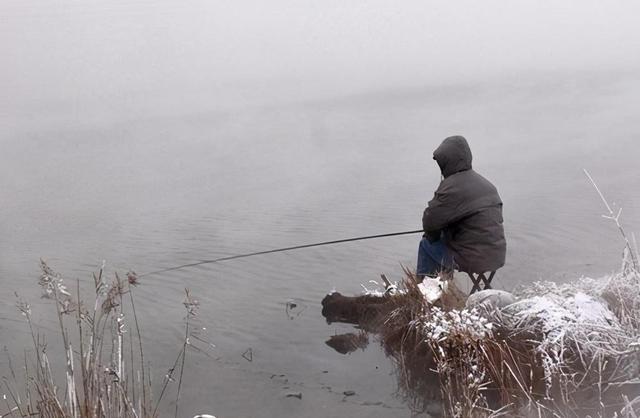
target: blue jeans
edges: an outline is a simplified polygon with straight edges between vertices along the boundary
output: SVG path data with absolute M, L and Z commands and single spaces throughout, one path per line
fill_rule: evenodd
M 455 264 L 452 255 L 442 240 L 431 242 L 424 237 L 420 242 L 419 246 L 416 273 L 420 278 L 426 275 L 434 277 L 443 271 L 450 271 L 454 269 Z

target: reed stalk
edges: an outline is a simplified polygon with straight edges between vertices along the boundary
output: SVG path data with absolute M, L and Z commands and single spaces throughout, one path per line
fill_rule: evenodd
M 4 399 L 6 411 L 0 411 L 0 416 L 56 418 L 101 418 L 105 417 L 140 418 L 157 418 L 160 401 L 171 378 L 167 379 L 155 407 L 151 409 L 151 373 L 144 354 L 141 329 L 132 290 L 139 284 L 136 274 L 131 271 L 123 281 L 116 273 L 112 282 L 107 284 L 104 265 L 93 275 L 94 297 L 92 310 L 87 310 L 81 300 L 80 281 L 76 281 L 75 299 L 67 290 L 62 277 L 41 260 L 40 266 L 42 272 L 39 281 L 44 296 L 53 302 L 64 355 L 64 383 L 59 387 L 55 380 L 48 353 L 46 341 L 38 332 L 32 321 L 31 306 L 17 295 L 17 308 L 27 321 L 35 354 L 35 367 L 30 367 L 26 350 L 24 362 L 24 381 L 20 390 L 16 374 L 10 361 L 10 375 L 2 379 L 8 395 Z M 185 338 L 173 371 L 181 359 L 180 376 L 177 390 L 176 415 L 182 387 L 187 348 L 190 344 L 189 335 L 191 331 L 190 320 L 195 314 L 197 303 L 187 291 L 187 314 Z M 134 353 L 134 336 L 126 332 L 127 312 L 123 303 L 125 293 L 129 293 L 129 301 L 137 338 L 138 356 Z M 77 335 L 69 332 L 67 317 L 73 318 Z M 110 356 L 104 357 L 106 349 L 110 349 Z

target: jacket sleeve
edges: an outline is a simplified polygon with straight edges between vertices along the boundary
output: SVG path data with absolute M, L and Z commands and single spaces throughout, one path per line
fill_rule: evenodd
M 422 220 L 423 222 L 423 228 L 427 237 L 432 236 L 439 231 L 445 228 L 459 217 L 457 213 L 459 206 L 456 197 L 452 192 L 452 187 L 442 182 L 434 194 L 433 199 L 429 202 L 427 207 L 424 211 Z

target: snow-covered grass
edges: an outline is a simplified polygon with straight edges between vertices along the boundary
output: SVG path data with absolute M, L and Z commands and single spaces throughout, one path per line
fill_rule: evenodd
M 416 366 L 425 374 L 431 367 L 437 372 L 445 416 L 450 417 L 534 416 L 583 417 L 587 415 L 605 417 L 618 416 L 633 417 L 640 408 L 640 400 L 633 395 L 639 393 L 640 350 L 640 275 L 630 257 L 625 259 L 619 272 L 597 280 L 583 278 L 561 285 L 551 282 L 539 282 L 518 291 L 518 301 L 501 309 L 481 305 L 470 309 L 439 302 L 435 306 L 426 301 L 410 272 L 401 287 L 406 290 L 399 294 L 396 307 L 389 316 L 381 332 L 383 345 L 398 362 L 401 380 L 416 374 Z M 422 352 L 422 365 L 416 363 L 417 352 Z M 425 347 L 431 351 L 429 356 L 424 355 Z

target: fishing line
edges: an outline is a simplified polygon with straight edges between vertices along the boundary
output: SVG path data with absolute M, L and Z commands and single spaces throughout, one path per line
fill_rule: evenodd
M 293 246 L 255 252 L 223 257 L 209 260 L 205 260 L 162 269 L 138 275 L 140 277 L 172 271 L 190 267 L 242 258 L 260 255 L 293 250 L 321 246 L 356 241 L 395 236 L 421 233 L 425 232 L 422 229 L 418 230 L 382 234 L 351 238 L 328 241 L 316 243 Z

